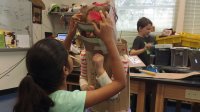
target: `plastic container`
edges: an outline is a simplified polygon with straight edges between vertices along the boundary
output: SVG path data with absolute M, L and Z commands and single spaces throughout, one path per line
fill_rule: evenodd
M 184 33 L 181 34 L 182 38 L 181 42 L 182 40 L 181 44 L 182 46 L 196 48 L 200 48 L 200 35 L 198 34 Z
M 155 49 L 155 65 L 159 65 L 170 66 L 171 58 L 171 53 L 170 48 L 159 48 Z
M 194 70 L 200 70 L 200 51 L 196 50 L 190 50 L 189 53 L 189 58 L 191 66 L 191 69 Z
M 183 33 L 179 34 L 181 35 L 175 35 L 164 37 L 156 37 L 156 40 L 158 44 L 174 44 L 172 45 L 177 46 L 178 44 L 178 47 L 187 47 L 196 48 L 200 48 L 200 36 L 199 34 Z
M 189 56 L 188 58 L 188 53 L 190 49 L 187 47 L 175 47 L 171 49 L 171 66 L 186 67 L 188 66 L 188 60 Z
M 199 39 L 191 38 L 184 37 L 183 36 L 181 45 L 187 47 L 196 48 L 200 48 L 200 40 Z
M 171 35 L 173 36 L 161 37 L 156 37 L 156 40 L 158 44 L 168 44 L 181 43 L 182 37 L 181 35 Z

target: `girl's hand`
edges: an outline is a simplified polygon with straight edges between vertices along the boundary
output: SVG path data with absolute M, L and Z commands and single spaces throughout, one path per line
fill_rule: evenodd
M 83 14 L 78 13 L 80 14 L 74 14 L 70 20 L 69 26 L 68 29 L 69 29 L 68 32 L 68 37 L 65 39 L 64 44 L 66 49 L 69 50 L 70 50 L 71 44 L 71 42 L 76 33 L 77 23 L 79 20 L 80 22 L 80 19 L 82 15 Z
M 83 85 L 82 87 L 84 91 L 88 91 L 95 90 L 95 87 L 91 85 Z
M 70 21 L 69 26 L 68 30 L 69 28 L 68 33 L 68 35 L 72 37 L 74 37 L 74 36 L 76 32 L 77 26 L 77 22 L 81 20 L 80 19 L 82 15 L 81 13 L 77 13 L 79 14 L 75 14 L 71 17 Z
M 97 74 L 100 75 L 104 73 L 105 71 L 103 65 L 104 59 L 103 55 L 97 53 L 97 54 L 94 55 L 92 61 L 93 59 L 93 61 L 95 65 L 96 71 L 97 69 Z
M 99 27 L 100 25 L 99 29 L 96 24 L 97 23 L 93 23 L 95 30 L 95 32 L 94 33 L 102 39 L 105 43 L 109 44 L 110 42 L 110 41 L 114 40 L 114 31 L 113 24 L 109 16 L 108 12 L 107 11 L 105 16 L 101 10 L 100 12 L 100 16 L 101 14 L 102 21 L 99 22 Z
M 87 89 L 88 91 L 95 90 L 95 87 L 91 85 L 88 85 Z

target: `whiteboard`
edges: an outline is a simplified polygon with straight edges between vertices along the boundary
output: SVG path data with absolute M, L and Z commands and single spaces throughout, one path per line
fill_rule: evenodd
M 8 30 L 16 33 L 17 34 L 29 34 L 26 28 L 29 27 L 29 31 L 32 31 L 32 3 L 28 0 L 0 0 L 0 29 Z
M 29 35 L 30 44 L 32 44 L 32 3 L 28 0 L 0 0 L 0 29 L 6 30 L 10 31 L 15 32 L 16 35 Z M 15 49 L 11 51 L 9 48 L 5 48 L 7 49 L 5 50 L 0 49 L 0 91 L 3 90 L 14 88 L 18 86 L 21 80 L 26 74 L 27 73 L 25 64 L 25 60 L 24 58 L 26 54 L 26 51 L 15 51 Z M 14 64 L 15 66 L 17 62 L 18 63 L 16 67 L 13 67 Z

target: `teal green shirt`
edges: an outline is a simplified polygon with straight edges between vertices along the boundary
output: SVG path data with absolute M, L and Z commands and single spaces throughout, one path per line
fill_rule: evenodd
M 49 97 L 53 100 L 55 104 L 53 108 L 52 106 L 50 109 L 50 112 L 84 112 L 84 108 L 86 96 L 86 91 L 79 91 L 77 90 L 72 92 L 63 90 L 59 90 L 49 95 Z

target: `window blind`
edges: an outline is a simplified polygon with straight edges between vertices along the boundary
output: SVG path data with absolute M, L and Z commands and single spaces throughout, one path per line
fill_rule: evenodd
M 117 27 L 118 33 L 118 37 L 124 38 L 128 43 L 128 48 L 130 48 L 131 47 L 134 40 L 137 35 L 137 23 L 138 19 L 142 17 L 146 17 L 150 19 L 153 23 L 154 24 L 156 33 L 154 34 L 158 34 L 158 32 L 162 32 L 164 28 L 175 28 L 176 18 L 178 3 L 179 0 L 115 0 L 115 4 L 117 11 L 118 16 Z
M 138 19 L 142 17 L 146 17 L 150 19 L 153 23 L 156 29 L 156 32 L 159 32 L 166 28 L 174 28 L 175 21 L 176 17 L 176 8 L 178 3 L 176 2 L 179 0 L 115 0 L 115 3 L 117 11 L 118 17 L 117 26 L 117 30 L 120 31 L 133 31 L 137 32 L 137 23 Z
M 200 0 L 186 0 L 185 13 L 184 22 L 184 26 L 183 31 L 186 32 L 191 33 L 200 34 Z

